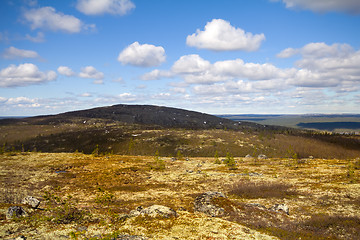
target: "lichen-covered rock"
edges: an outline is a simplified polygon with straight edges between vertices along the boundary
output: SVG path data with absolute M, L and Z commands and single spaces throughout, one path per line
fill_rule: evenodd
M 268 157 L 266 155 L 262 154 L 260 154 L 260 156 L 259 154 L 257 158 L 260 159 L 268 159 Z
M 196 198 L 194 202 L 194 210 L 198 212 L 202 212 L 208 215 L 213 217 L 222 216 L 224 213 L 224 209 L 215 205 L 214 206 L 213 199 L 216 198 L 226 198 L 226 197 L 223 193 L 219 192 L 210 192 L 212 191 L 201 194 L 197 197 Z
M 270 209 L 270 210 L 277 211 L 282 211 L 287 214 L 289 215 L 289 209 L 287 205 L 283 204 L 276 204 L 271 208 Z
M 40 202 L 39 200 L 34 197 L 30 196 L 28 196 L 24 198 L 21 203 L 27 205 L 31 206 L 33 208 L 37 208 L 39 206 Z
M 9 207 L 7 213 L 6 212 L 6 217 L 7 219 L 11 219 L 16 217 L 20 217 L 27 216 L 27 214 L 23 208 L 19 206 L 11 206 L 13 207 Z
M 20 236 L 14 239 L 15 240 L 24 240 L 28 239 L 24 236 Z
M 145 237 L 136 235 L 131 235 L 125 234 L 123 235 L 119 235 L 116 237 L 112 239 L 117 240 L 145 240 L 149 238 Z
M 137 209 L 130 212 L 130 217 L 135 217 L 140 215 L 144 216 L 145 215 L 152 217 L 161 217 L 165 218 L 176 217 L 177 215 L 176 211 L 168 207 L 160 205 L 153 205 L 147 208 L 139 207 Z

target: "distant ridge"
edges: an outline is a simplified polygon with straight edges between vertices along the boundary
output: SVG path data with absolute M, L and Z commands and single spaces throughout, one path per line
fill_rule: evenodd
M 234 121 L 216 116 L 198 112 L 175 108 L 150 105 L 129 105 L 119 104 L 111 106 L 100 107 L 84 110 L 74 111 L 53 115 L 39 116 L 20 119 L 8 119 L 0 120 L 0 124 L 25 123 L 44 125 L 52 124 L 71 123 L 85 121 L 88 119 L 96 119 L 100 121 L 124 123 L 129 124 L 135 124 L 156 126 L 168 128 L 206 129 L 216 128 L 221 129 L 227 128 L 228 129 L 255 128 L 264 127 L 255 123 Z

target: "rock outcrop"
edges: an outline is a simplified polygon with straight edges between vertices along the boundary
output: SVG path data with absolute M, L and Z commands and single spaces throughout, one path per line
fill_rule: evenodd
M 37 208 L 39 206 L 40 202 L 39 200 L 34 197 L 30 196 L 28 196 L 24 198 L 21 203 L 27 205 L 28 205 L 33 208 Z
M 137 208 L 137 209 L 130 212 L 130 217 L 135 217 L 140 215 L 142 216 L 146 215 L 152 217 L 160 217 L 165 218 L 176 217 L 177 215 L 176 211 L 168 207 L 160 205 L 153 205 L 147 208 L 144 208 L 141 206 Z
M 271 208 L 268 210 L 278 211 L 282 211 L 288 215 L 289 215 L 289 209 L 287 205 L 283 204 L 276 204 Z
M 6 218 L 9 219 L 14 219 L 12 218 L 27 216 L 27 214 L 24 209 L 20 206 L 11 206 L 13 207 L 9 207 L 7 212 L 6 214 Z
M 263 154 L 260 154 L 260 156 L 259 154 L 257 158 L 262 160 L 267 159 L 269 158 L 265 155 Z
M 145 240 L 149 238 L 145 237 L 136 235 L 131 235 L 125 234 L 123 235 L 119 235 L 116 237 L 112 239 L 117 240 Z
M 215 217 L 224 215 L 224 209 L 215 205 L 212 201 L 216 198 L 226 198 L 226 197 L 223 193 L 219 192 L 210 192 L 212 191 L 201 194 L 197 197 L 196 198 L 194 202 L 194 210 L 198 212 L 202 212 L 210 216 Z

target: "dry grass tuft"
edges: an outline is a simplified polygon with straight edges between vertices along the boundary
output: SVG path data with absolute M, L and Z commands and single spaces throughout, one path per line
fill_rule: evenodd
M 302 223 L 302 228 L 313 233 L 314 235 L 325 236 L 333 236 L 336 240 L 336 238 L 355 239 L 360 239 L 360 231 L 359 233 L 360 225 L 360 218 L 356 217 L 351 217 L 335 215 L 334 216 L 326 215 L 320 214 L 322 215 L 314 215 L 308 220 Z
M 288 184 L 280 183 L 259 182 L 259 183 L 242 181 L 233 184 L 230 189 L 229 194 L 234 195 L 237 197 L 250 199 L 263 198 L 287 198 L 298 195 L 297 191 L 291 190 L 292 186 Z

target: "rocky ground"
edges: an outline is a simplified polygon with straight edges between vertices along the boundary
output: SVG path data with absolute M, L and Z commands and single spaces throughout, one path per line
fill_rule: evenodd
M 234 158 L 235 164 L 227 163 L 232 157 L 208 158 L 163 158 L 156 156 L 87 155 L 78 153 L 6 153 L 0 156 L 0 238 L 7 239 L 200 239 L 360 239 L 360 161 L 356 159 L 272 159 L 252 157 Z M 16 217 L 8 216 L 8 208 L 19 205 L 26 212 L 25 216 Z M 22 201 L 25 196 L 32 196 L 41 201 L 40 205 L 34 208 Z

